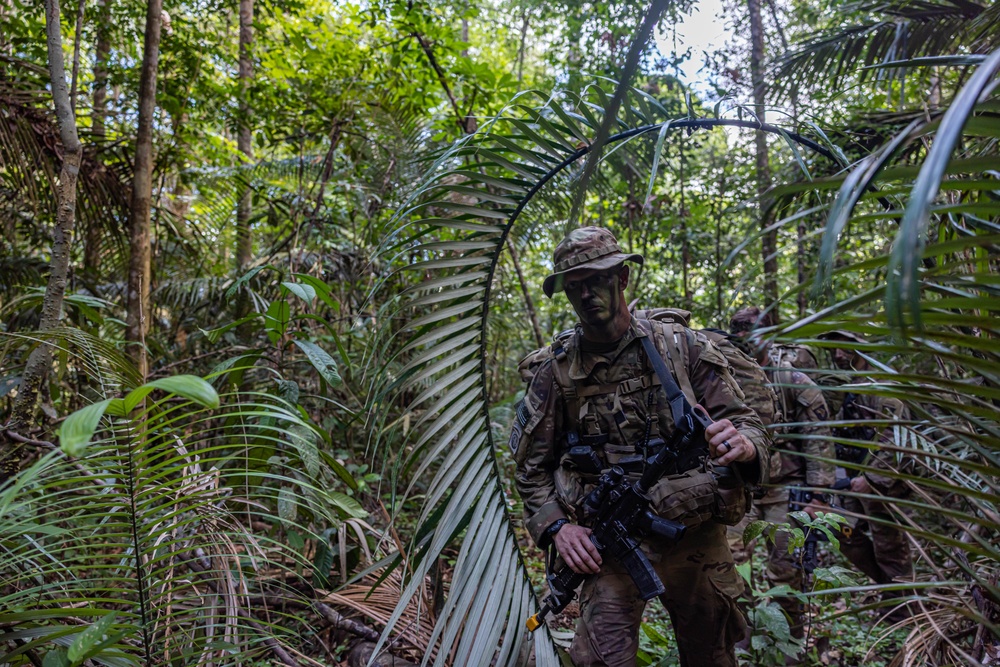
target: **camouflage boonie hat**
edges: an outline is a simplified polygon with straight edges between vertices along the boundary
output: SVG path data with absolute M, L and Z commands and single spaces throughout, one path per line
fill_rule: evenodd
M 818 338 L 822 340 L 837 340 L 851 342 L 864 345 L 867 341 L 860 335 L 846 330 L 833 330 L 819 335 Z
M 642 255 L 623 253 L 614 235 L 607 229 L 591 226 L 573 230 L 557 246 L 553 255 L 554 272 L 545 278 L 543 285 L 544 294 L 551 298 L 554 292 L 562 290 L 563 278 L 566 273 L 580 269 L 595 270 L 608 269 L 625 261 L 634 261 L 642 265 L 644 260 Z

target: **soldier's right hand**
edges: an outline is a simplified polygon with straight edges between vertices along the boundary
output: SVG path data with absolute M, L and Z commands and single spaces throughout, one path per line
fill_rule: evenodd
M 573 572 L 580 574 L 598 574 L 602 561 L 601 556 L 590 538 L 591 530 L 585 527 L 573 524 L 566 524 L 553 536 L 553 541 L 559 553 Z

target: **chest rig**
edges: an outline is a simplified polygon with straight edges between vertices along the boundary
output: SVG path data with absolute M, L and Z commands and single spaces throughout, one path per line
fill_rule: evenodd
M 631 474 L 640 473 L 644 462 L 674 428 L 670 408 L 660 380 L 646 351 L 637 339 L 643 333 L 653 342 L 660 357 L 666 361 L 673 379 L 693 404 L 693 392 L 685 368 L 686 353 L 681 348 L 681 338 L 690 332 L 685 327 L 636 319 L 630 340 L 613 351 L 603 352 L 584 352 L 578 348 L 580 336 L 572 330 L 558 335 L 551 346 L 554 376 L 562 395 L 564 408 L 564 442 L 560 458 L 562 467 L 578 472 L 584 479 L 595 478 L 607 467 L 618 465 Z

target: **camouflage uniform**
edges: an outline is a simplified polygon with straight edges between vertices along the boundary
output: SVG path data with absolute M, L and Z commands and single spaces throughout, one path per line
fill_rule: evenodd
M 858 520 L 850 538 L 841 540 L 841 551 L 854 565 L 878 584 L 886 584 L 899 579 L 912 579 L 913 571 L 912 556 L 907 535 L 897 526 L 889 508 L 877 499 L 846 497 L 842 498 L 844 509 L 867 517 Z M 908 419 L 908 412 L 904 404 L 897 399 L 859 393 L 847 392 L 837 417 L 837 421 L 856 420 Z M 857 475 L 857 468 L 852 468 L 852 463 L 883 470 L 899 469 L 906 462 L 897 460 L 896 453 L 882 449 L 852 451 L 861 449 L 839 446 L 839 456 L 850 459 L 841 462 L 850 475 Z M 904 497 L 909 492 L 904 481 L 873 471 L 864 471 L 863 475 L 876 494 L 896 498 Z M 896 442 L 895 427 L 890 425 L 880 431 L 862 426 L 837 428 L 834 435 L 850 439 L 889 443 Z
M 519 403 L 510 441 L 516 463 L 515 481 L 523 501 L 527 529 L 539 547 L 548 547 L 546 529 L 559 519 L 574 520 L 583 497 L 597 477 L 568 469 L 567 437 L 572 431 L 593 444 L 605 467 L 636 453 L 636 443 L 644 442 L 646 432 L 668 439 L 674 427 L 669 405 L 638 338 L 650 334 L 690 404 L 701 404 L 714 419 L 728 418 L 757 449 L 757 460 L 739 466 L 749 483 L 760 482 L 766 471 L 768 437 L 757 417 L 745 404 L 725 358 L 706 336 L 678 324 L 634 320 L 618 342 L 602 346 L 584 340 L 581 329 L 560 336 L 552 346 L 529 355 L 521 365 L 522 374 L 531 379 L 525 398 Z M 704 494 L 690 494 L 680 506 L 670 504 L 678 481 L 672 477 L 663 479 L 650 490 L 658 512 L 689 524 L 689 532 L 674 546 L 647 539 L 642 546 L 668 591 L 661 599 L 671 616 L 683 666 L 735 666 L 734 644 L 746 632 L 745 620 L 735 601 L 744 588 L 724 538 L 724 527 L 712 520 L 711 489 L 707 503 Z M 638 631 L 644 606 L 629 575 L 611 558 L 605 558 L 600 573 L 585 580 L 581 596 L 581 615 L 569 654 L 577 665 L 634 665 L 638 644 Z
M 743 393 L 745 404 L 755 412 L 764 426 L 767 427 L 777 422 L 779 417 L 778 398 L 765 373 L 755 359 L 743 340 L 722 330 L 709 328 L 698 331 L 718 347 L 729 363 L 733 376 Z M 636 311 L 635 315 L 640 319 L 651 319 L 689 326 L 691 311 L 675 308 L 660 308 L 656 309 Z
M 777 434 L 771 465 L 771 482 L 764 496 L 756 501 L 747 520 L 729 530 L 729 541 L 737 561 L 746 561 L 752 545 L 743 545 L 742 533 L 749 521 L 762 520 L 777 524 L 790 522 L 788 486 L 830 487 L 835 481 L 834 448 L 828 438 L 830 434 L 828 428 L 819 424 L 830 418 L 822 392 L 805 374 L 792 367 L 788 356 L 774 355 L 771 360 L 774 365 L 765 371 L 779 399 L 779 409 L 785 423 L 799 425 L 784 428 Z M 780 531 L 769 551 L 765 575 L 771 586 L 786 584 L 798 591 L 803 587 L 803 572 L 788 549 L 788 534 Z M 778 600 L 788 614 L 796 634 L 801 628 L 802 604 L 796 598 L 785 597 Z M 805 456 L 797 455 L 791 452 L 802 452 Z

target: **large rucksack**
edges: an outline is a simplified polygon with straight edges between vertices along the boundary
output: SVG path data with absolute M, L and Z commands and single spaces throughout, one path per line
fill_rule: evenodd
M 734 344 L 728 333 L 715 329 L 704 329 L 699 331 L 707 336 L 726 358 L 730 365 L 736 380 L 743 392 L 745 403 L 755 412 L 766 427 L 780 422 L 779 401 L 765 373 L 757 362 Z M 682 309 L 666 308 L 635 311 L 634 316 L 641 319 L 675 323 L 689 326 L 690 312 Z

